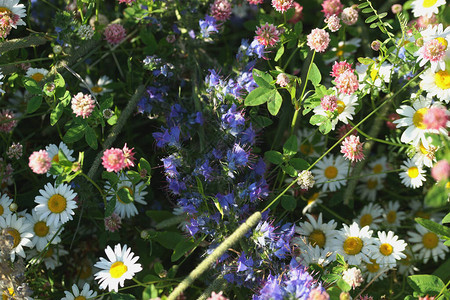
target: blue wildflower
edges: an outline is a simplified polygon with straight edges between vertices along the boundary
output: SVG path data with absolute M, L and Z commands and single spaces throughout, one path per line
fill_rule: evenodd
M 226 113 L 221 116 L 222 124 L 223 129 L 228 129 L 231 135 L 236 136 L 240 133 L 243 128 L 245 124 L 245 119 L 242 114 L 242 111 L 237 111 L 237 106 L 233 103 Z
M 228 164 L 228 168 L 232 171 L 238 170 L 236 169 L 241 166 L 245 166 L 248 162 L 249 157 L 249 153 L 248 153 L 237 144 L 235 144 L 232 150 L 228 150 L 227 155 Z
M 217 33 L 218 31 L 218 25 L 216 24 L 216 20 L 212 17 L 208 15 L 206 15 L 204 20 L 200 20 L 199 22 L 201 34 L 203 38 L 209 38 L 211 33 Z
M 179 140 L 181 131 L 179 127 L 171 127 L 170 129 L 166 129 L 162 127 L 163 132 L 158 132 L 152 133 L 153 136 L 157 142 L 157 147 L 161 148 L 167 146 L 165 145 L 173 146 L 178 148 L 180 147 Z
M 181 162 L 179 158 L 172 154 L 172 155 L 169 156 L 165 158 L 162 158 L 161 161 L 163 161 L 165 172 L 166 176 L 173 178 L 175 178 L 179 176 L 179 174 L 176 168 L 177 167 L 179 166 Z

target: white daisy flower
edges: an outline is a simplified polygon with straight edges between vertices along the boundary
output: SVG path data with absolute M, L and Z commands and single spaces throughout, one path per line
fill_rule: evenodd
M 48 70 L 41 68 L 29 68 L 27 71 L 25 76 L 33 79 L 37 82 L 39 82 L 48 74 Z
M 98 293 L 90 289 L 89 283 L 85 283 L 81 291 L 80 290 L 76 284 L 72 284 L 72 291 L 64 291 L 65 295 L 66 296 L 60 299 L 62 300 L 83 300 L 92 299 L 96 297 Z
M 399 273 L 407 276 L 412 275 L 416 272 L 420 270 L 413 265 L 414 261 L 414 256 L 409 246 L 407 246 L 405 250 L 405 253 L 406 257 L 400 260 L 397 268 Z
M 19 4 L 19 0 L 0 0 L 0 11 L 4 12 L 11 13 L 15 18 L 19 19 L 12 25 L 13 28 L 17 28 L 17 26 L 23 25 L 27 25 L 26 24 L 22 19 L 26 16 L 26 12 L 25 5 L 23 4 Z
M 387 268 L 392 268 L 396 266 L 398 260 L 405 258 L 407 256 L 403 253 L 407 245 L 404 240 L 399 240 L 398 236 L 394 235 L 394 232 L 390 231 L 386 234 L 383 230 L 382 232 L 378 231 L 378 239 L 375 239 L 375 244 L 370 247 L 372 254 L 371 258 L 376 260 L 379 265 L 389 267 Z
M 10 254 L 11 261 L 14 261 L 16 254 L 24 258 L 25 258 L 25 253 L 23 247 L 27 247 L 32 248 L 34 245 L 31 240 L 33 236 L 31 232 L 31 225 L 26 218 L 19 218 L 16 214 L 12 214 L 7 216 L 4 218 L 0 218 L 0 229 L 3 230 L 3 234 L 11 236 L 13 239 L 13 247 Z
M 47 226 L 53 225 L 57 227 L 73 219 L 74 212 L 73 210 L 78 207 L 74 199 L 78 195 L 66 184 L 61 184 L 55 188 L 51 183 L 47 183 L 44 187 L 44 189 L 39 190 L 41 195 L 35 197 L 35 201 L 38 205 L 34 209 L 39 216 L 39 220 L 46 220 Z
M 380 205 L 372 203 L 367 204 L 369 205 L 364 206 L 359 215 L 354 221 L 354 222 L 358 223 L 360 227 L 363 227 L 368 226 L 373 229 L 377 229 L 379 228 L 379 224 L 382 222 L 382 218 L 383 210 Z
M 88 258 L 84 258 L 77 266 L 77 273 L 76 278 L 78 278 L 78 284 L 90 283 L 94 280 L 93 273 L 93 262 Z
M 403 127 L 407 126 L 407 129 L 402 133 L 401 140 L 403 143 L 410 144 L 417 146 L 421 141 L 423 145 L 428 145 L 428 141 L 426 140 L 425 133 L 429 132 L 424 124 L 423 119 L 431 104 L 431 100 L 420 95 L 420 98 L 414 102 L 412 107 L 407 105 L 401 105 L 399 109 L 395 110 L 398 114 L 404 117 L 394 121 L 393 123 L 398 125 L 396 127 Z
M 307 200 L 307 205 L 303 208 L 302 212 L 305 216 L 305 214 L 312 211 L 312 209 L 323 202 L 321 198 L 320 200 L 321 193 L 320 192 L 316 192 L 310 196 Z
M 320 265 L 318 266 L 324 267 L 328 265 L 329 263 L 333 261 L 332 257 L 332 251 L 328 248 L 321 248 L 317 245 L 313 247 L 310 243 L 301 250 L 301 254 L 295 258 L 301 264 L 305 266 L 309 266 L 313 264 Z
M 438 8 L 442 5 L 443 5 L 447 4 L 445 0 L 416 0 L 411 4 L 412 8 L 412 11 L 415 17 L 417 18 L 421 16 L 431 17 L 434 14 L 438 14 L 439 10 Z
M 144 196 L 148 193 L 145 191 L 146 187 L 143 182 L 138 183 L 137 185 L 133 186 L 132 182 L 122 173 L 119 178 L 119 182 L 117 184 L 117 188 L 112 188 L 109 182 L 106 183 L 105 188 L 106 191 L 110 191 L 106 197 L 107 201 L 111 201 L 113 197 L 116 199 L 116 203 L 114 211 L 117 214 L 122 218 L 129 218 L 138 214 L 138 211 L 134 203 L 136 202 L 145 205 L 148 203 L 144 200 Z M 131 195 L 134 199 L 134 201 L 127 203 L 121 200 L 117 192 L 118 191 L 124 188 L 128 189 Z
M 398 201 L 389 201 L 385 209 L 383 216 L 385 220 L 384 224 L 388 227 L 396 227 L 400 226 L 401 222 L 406 218 L 406 215 L 404 211 L 399 211 L 400 205 Z
M 380 179 L 371 177 L 372 176 L 365 176 L 367 177 L 363 177 L 361 184 L 357 186 L 357 191 L 360 195 L 362 199 L 371 201 L 375 201 L 377 195 L 377 191 L 381 190 L 383 187 L 382 182 L 381 184 Z
M 378 281 L 383 279 L 386 278 L 387 270 L 388 272 L 389 268 L 385 266 L 379 266 L 381 265 L 376 262 L 376 260 L 371 258 L 369 262 L 366 262 L 362 264 L 362 270 L 364 275 L 367 276 L 366 282 L 370 282 L 372 279 L 376 277 L 375 281 Z
M 333 240 L 331 241 L 330 248 L 333 249 L 344 257 L 350 265 L 360 265 L 362 261 L 369 262 L 370 251 L 370 247 L 374 242 L 372 235 L 373 231 L 369 229 L 369 226 L 366 226 L 360 229 L 357 223 L 355 222 L 349 226 L 344 223 L 342 229 L 336 232 Z
M 53 224 L 47 226 L 46 222 L 39 220 L 39 216 L 34 209 L 31 215 L 27 213 L 27 217 L 32 226 L 31 227 L 31 231 L 33 234 L 32 241 L 38 251 L 42 251 L 51 240 L 51 244 L 58 244 L 61 240 L 58 232 L 59 228 Z
M 12 213 L 9 207 L 11 204 L 13 200 L 10 198 L 5 194 L 2 194 L 0 198 L 0 218 L 6 218 L 7 215 L 11 215 Z
M 445 31 L 442 24 L 437 25 L 429 25 L 425 30 L 421 31 L 421 33 L 423 40 L 423 45 L 413 54 L 417 56 L 417 61 L 420 67 L 424 66 L 428 61 L 430 62 L 432 71 L 435 72 L 439 70 L 446 70 L 445 59 L 447 55 L 448 45 L 450 42 L 450 27 L 446 27 Z
M 440 70 L 435 72 L 430 69 L 428 69 L 419 77 L 423 80 L 420 83 L 420 87 L 427 92 L 427 97 L 431 99 L 434 95 L 441 101 L 447 104 L 450 102 L 450 69 L 444 70 Z
M 340 121 L 344 123 L 344 124 L 348 124 L 348 120 L 353 120 L 353 116 L 355 112 L 355 107 L 358 103 L 357 102 L 358 98 L 355 93 L 351 95 L 344 94 L 340 94 L 336 92 L 337 102 L 337 116 L 331 120 L 332 130 L 335 130 L 336 124 Z M 313 113 L 317 115 L 321 115 L 328 118 L 329 113 L 323 109 L 321 105 L 319 105 L 313 109 Z M 317 126 L 321 126 L 321 123 L 318 123 Z
M 104 289 L 108 288 L 110 292 L 114 291 L 118 292 L 118 286 L 123 287 L 125 279 L 132 279 L 134 275 L 142 270 L 141 264 L 136 263 L 140 256 L 133 257 L 134 253 L 124 244 L 123 249 L 119 243 L 114 248 L 114 252 L 109 245 L 105 250 L 108 260 L 102 257 L 94 266 L 102 270 L 95 274 L 95 279 L 99 281 L 100 288 Z
M 436 160 L 435 154 L 436 152 L 439 148 L 434 146 L 430 143 L 426 146 L 423 145 L 422 142 L 419 142 L 419 145 L 416 146 L 416 152 L 412 160 L 417 166 L 423 167 L 424 165 L 430 168 L 431 168 Z
M 425 171 L 421 168 L 423 167 L 418 166 L 410 159 L 408 159 L 400 168 L 404 171 L 399 174 L 403 184 L 408 187 L 414 188 L 414 189 L 419 187 L 423 185 L 423 182 L 427 181 L 424 175 Z
M 352 38 L 352 39 L 345 41 L 341 41 L 339 42 L 337 47 L 332 47 L 328 53 L 329 54 L 334 54 L 334 56 L 329 59 L 324 60 L 325 64 L 330 64 L 337 60 L 340 60 L 345 59 L 349 57 L 357 51 L 357 50 L 361 45 L 361 39 L 357 38 Z
M 445 259 L 445 252 L 449 252 L 449 248 L 443 244 L 443 240 L 439 238 L 436 234 L 428 230 L 419 224 L 415 224 L 416 232 L 408 231 L 409 238 L 408 240 L 411 245 L 412 252 L 416 254 L 419 259 L 423 259 L 423 263 L 427 263 L 430 257 L 436 262 L 440 259 Z
M 329 156 L 324 158 L 317 163 L 315 168 L 312 171 L 315 177 L 317 185 L 322 187 L 322 191 L 325 192 L 329 190 L 333 192 L 337 190 L 342 186 L 346 184 L 346 179 L 348 168 L 348 164 L 342 156 L 337 156 L 335 160 L 334 155 Z
M 97 83 L 95 85 L 89 76 L 86 76 L 85 83 L 80 83 L 80 87 L 87 88 L 91 90 L 92 94 L 96 96 L 99 95 L 99 96 L 112 91 L 111 89 L 106 88 L 107 85 L 113 82 L 108 76 L 104 75 L 98 79 Z
M 335 234 L 335 229 L 337 225 L 335 221 L 331 220 L 327 223 L 323 223 L 322 216 L 321 212 L 317 220 L 310 214 L 306 214 L 307 219 L 308 217 L 309 222 L 303 222 L 299 223 L 299 226 L 295 226 L 295 232 L 302 236 L 293 238 L 292 242 L 302 248 L 309 244 L 313 246 L 317 246 L 323 249 L 328 248 Z
M 358 80 L 360 83 L 359 90 L 364 91 L 365 89 L 368 93 L 369 87 L 375 87 L 380 89 L 385 85 L 383 84 L 389 83 L 391 74 L 392 65 L 386 62 L 380 64 L 376 58 L 372 59 L 376 62 L 371 65 L 359 64 L 356 65 L 355 69 L 358 75 Z
M 387 172 L 389 168 L 387 161 L 387 157 L 383 156 L 369 163 L 368 165 L 370 169 L 369 172 L 371 178 L 375 178 L 382 179 L 386 178 L 387 174 L 388 173 L 384 173 Z
M 302 129 L 297 131 L 298 143 L 299 147 L 298 149 L 301 154 L 307 157 L 320 157 L 320 150 L 325 146 L 325 140 L 323 135 L 317 134 L 317 130 L 305 128 Z
M 28 253 L 29 261 L 32 264 L 38 264 L 43 262 L 47 270 L 53 270 L 62 265 L 62 263 L 59 257 L 67 255 L 70 253 L 64 249 L 62 245 L 49 245 L 49 247 L 43 251 L 45 251 L 44 253 L 33 250 Z

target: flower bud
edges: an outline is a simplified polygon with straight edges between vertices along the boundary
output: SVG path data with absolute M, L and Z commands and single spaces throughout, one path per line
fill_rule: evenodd
M 18 205 L 17 204 L 13 202 L 13 203 L 10 204 L 9 208 L 11 212 L 16 212 L 18 208 Z
M 59 54 L 62 52 L 62 47 L 59 45 L 55 45 L 53 48 L 53 52 L 58 55 Z
M 376 40 L 372 42 L 371 45 L 372 50 L 377 51 L 379 51 L 381 45 L 380 41 Z
M 391 9 L 392 13 L 397 14 L 402 11 L 403 8 L 401 4 L 396 4 L 392 5 Z

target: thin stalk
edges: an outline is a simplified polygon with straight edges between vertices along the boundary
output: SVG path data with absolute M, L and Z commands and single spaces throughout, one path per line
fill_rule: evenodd
M 82 172 L 81 171 L 80 175 L 90 182 L 99 192 L 102 197 L 105 207 L 107 205 L 105 196 L 101 189 L 92 179 Z
M 407 145 L 395 143 L 387 141 L 372 137 L 369 135 L 363 132 L 361 129 L 357 128 L 356 127 L 357 132 L 361 134 L 361 135 L 365 137 L 369 140 L 372 140 L 376 142 L 382 143 L 399 147 L 408 147 Z M 350 125 L 354 126 L 354 124 L 350 121 L 349 120 Z
M 446 285 L 442 288 L 440 292 L 436 297 L 437 300 L 438 300 L 441 295 L 442 295 L 449 285 L 450 284 L 450 280 L 449 280 Z

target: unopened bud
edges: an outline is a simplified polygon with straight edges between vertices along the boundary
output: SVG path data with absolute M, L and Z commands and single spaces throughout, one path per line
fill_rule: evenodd
M 422 47 L 423 45 L 423 37 L 418 38 L 415 42 L 415 45 L 419 47 Z
M 145 240 L 149 238 L 150 235 L 147 230 L 145 230 L 141 231 L 141 235 L 140 233 L 141 238 Z
M 372 42 L 371 45 L 372 50 L 377 51 L 379 51 L 381 45 L 380 41 L 376 40 Z
M 74 162 L 72 165 L 71 171 L 72 170 L 74 172 L 78 172 L 81 168 L 81 167 L 79 162 Z
M 53 48 L 53 52 L 58 55 L 59 54 L 62 52 L 62 47 L 59 45 L 55 45 Z
M 397 14 L 402 11 L 403 8 L 401 4 L 396 4 L 392 5 L 391 9 L 392 13 Z
M 110 109 L 104 109 L 102 113 L 104 118 L 107 119 L 111 118 L 114 114 L 114 112 Z
M 9 207 L 10 211 L 12 212 L 16 212 L 18 208 L 18 205 L 15 203 L 11 203 Z
M 352 299 L 351 295 L 347 292 L 341 292 L 340 297 L 339 295 L 339 300 L 350 300 Z
M 286 87 L 289 83 L 290 81 L 288 77 L 285 73 L 282 73 L 278 74 L 277 78 L 276 83 L 282 87 Z

